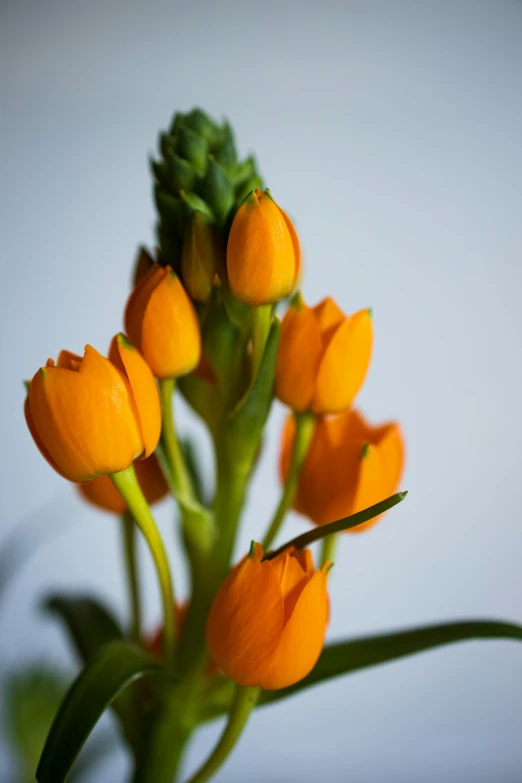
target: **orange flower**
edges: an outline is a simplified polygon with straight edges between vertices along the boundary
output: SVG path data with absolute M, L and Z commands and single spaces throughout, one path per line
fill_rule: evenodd
M 327 573 L 332 563 L 328 563 L 320 570 L 315 570 L 311 551 L 287 550 L 272 560 L 263 560 L 263 548 L 256 543 L 251 554 L 243 559 L 231 572 L 216 595 L 207 621 L 206 634 L 207 645 L 214 660 L 225 674 L 240 685 L 247 686 L 259 685 L 265 689 L 279 689 L 291 685 L 306 676 L 316 663 L 323 647 L 329 611 L 327 588 Z
M 298 279 L 300 267 L 300 248 L 296 232 L 290 220 L 283 210 L 274 202 L 269 191 L 254 190 L 245 198 L 235 215 L 229 235 L 227 249 L 227 268 L 231 290 L 235 297 L 244 303 L 255 306 L 274 302 L 289 295 L 294 288 Z
M 135 459 L 149 456 L 157 445 L 161 427 L 161 414 L 159 397 L 156 384 L 149 368 L 141 355 L 122 334 L 113 339 L 108 360 L 88 344 L 83 358 L 67 351 L 61 351 L 56 365 L 50 358 L 45 368 L 41 368 L 32 379 L 25 405 L 26 420 L 30 431 L 42 454 L 62 476 L 76 482 L 84 482 L 102 474 L 117 472 L 129 467 Z
M 97 507 L 112 513 L 123 515 L 127 510 L 127 505 L 108 475 L 101 475 L 89 482 L 78 485 L 79 492 L 86 500 Z M 148 503 L 153 504 L 167 495 L 168 488 L 155 454 L 151 454 L 147 459 L 135 461 L 134 466 L 138 482 Z
M 311 309 L 301 299 L 290 306 L 285 315 L 282 322 L 276 369 L 275 392 L 279 399 L 293 409 L 301 412 L 310 408 L 316 413 L 338 413 L 348 409 L 359 391 L 366 376 L 371 356 L 373 339 L 372 319 L 369 309 L 361 310 L 348 317 L 339 309 L 332 298 L 328 297 Z
M 157 378 L 174 378 L 190 372 L 198 364 L 201 350 L 201 340 L 199 324 L 195 310 L 179 279 L 169 266 L 163 267 L 156 264 L 138 281 L 128 300 L 125 313 L 125 328 L 132 341 L 142 353 Z
M 318 418 L 308 453 L 301 471 L 294 506 L 297 511 L 308 517 L 317 525 L 323 525 L 358 512 L 392 495 L 397 491 L 404 464 L 404 442 L 398 423 L 388 423 L 374 427 L 367 423 L 359 412 L 352 410 L 339 416 Z M 283 481 L 288 472 L 295 427 L 293 417 L 288 417 L 283 432 L 281 455 L 281 475 Z M 346 532 L 359 532 L 376 524 L 377 518 Z

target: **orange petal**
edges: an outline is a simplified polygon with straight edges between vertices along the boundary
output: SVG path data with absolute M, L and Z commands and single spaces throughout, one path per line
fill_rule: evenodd
M 260 679 L 270 664 L 281 637 L 284 610 L 282 593 L 273 568 L 269 566 L 269 561 L 261 562 L 262 550 L 258 545 L 253 558 L 246 557 L 234 568 L 219 590 L 209 613 L 206 629 L 207 646 L 214 660 L 225 674 L 240 685 L 251 686 L 260 684 Z
M 301 275 L 301 251 L 300 244 L 297 233 L 293 224 L 286 212 L 280 207 L 279 208 L 291 237 L 294 253 L 295 270 L 294 277 L 294 288 L 296 287 Z
M 305 572 L 298 559 L 292 553 L 284 552 L 272 560 L 267 561 L 269 566 L 273 569 L 279 582 L 284 602 L 284 624 L 288 620 L 302 591 L 308 580 L 307 574 Z
M 383 479 L 383 489 L 387 497 L 398 491 L 404 468 L 405 456 L 405 448 L 404 439 L 400 427 L 394 423 L 390 423 L 381 429 L 380 435 L 377 446 L 384 474 Z
M 275 393 L 278 398 L 294 410 L 302 412 L 308 408 L 311 402 L 313 394 L 322 351 L 322 345 L 316 317 L 308 307 L 304 306 L 300 308 L 290 307 L 284 317 L 282 322 L 276 366 Z
M 324 334 L 329 332 L 334 327 L 338 326 L 346 319 L 345 315 L 335 302 L 332 297 L 326 297 L 312 309 L 317 319 L 321 333 Z
M 170 268 L 166 267 L 166 274 L 150 294 L 143 317 L 141 336 L 141 351 L 157 378 L 169 378 L 181 376 L 193 370 L 199 362 L 201 351 L 201 343 L 200 330 L 196 312 L 179 279 Z
M 127 467 L 143 452 L 144 446 L 133 409 L 134 404 L 128 386 L 115 367 L 90 346 L 86 346 L 85 353 L 79 372 L 74 372 L 60 367 L 48 367 L 37 372 L 31 383 L 29 401 L 34 427 L 45 448 L 59 468 L 69 479 L 78 482 L 86 481 L 100 474 L 119 471 Z
M 126 305 L 124 317 L 125 329 L 133 344 L 142 350 L 141 342 L 143 321 L 145 310 L 151 293 L 167 273 L 164 267 L 161 267 L 155 263 L 150 268 L 143 277 L 139 279 L 130 295 Z
M 141 488 L 148 503 L 153 504 L 165 497 L 168 493 L 168 488 L 162 471 L 157 458 L 153 452 L 147 459 L 137 460 L 134 464 L 136 475 Z
M 29 402 L 29 396 L 27 396 L 24 405 L 24 412 L 27 425 L 31 435 L 41 454 L 58 473 L 63 477 L 67 479 L 68 477 L 62 472 L 49 453 L 41 439 L 34 425 Z
M 318 659 L 323 647 L 328 619 L 327 573 L 323 571 L 317 571 L 304 588 L 282 633 L 280 642 L 273 657 L 272 665 L 264 674 L 260 684 L 265 689 L 278 689 L 290 686 L 304 677 L 311 671 Z
M 348 409 L 360 389 L 368 371 L 372 351 L 373 335 L 372 321 L 368 310 L 362 310 L 345 320 L 335 331 L 329 342 L 319 367 L 312 407 L 315 413 L 336 413 Z
M 161 405 L 157 386 L 149 366 L 139 352 L 124 335 L 118 334 L 112 341 L 109 355 L 111 360 L 117 353 L 125 370 L 125 373 L 131 388 L 142 433 L 145 448 L 143 456 L 148 457 L 156 448 L 161 432 Z
M 232 224 L 227 245 L 227 270 L 232 293 L 241 301 L 254 306 L 274 302 L 289 294 L 293 289 L 296 272 L 296 266 L 293 239 L 281 210 L 269 196 L 258 190 L 245 199 L 237 211 Z
M 79 371 L 80 366 L 83 358 L 75 354 L 66 350 L 62 350 L 58 356 L 57 365 L 59 367 L 61 367 L 75 371 Z

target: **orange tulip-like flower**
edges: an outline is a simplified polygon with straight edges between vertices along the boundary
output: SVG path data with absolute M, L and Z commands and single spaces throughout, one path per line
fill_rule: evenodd
M 245 557 L 231 572 L 216 595 L 207 620 L 206 635 L 207 645 L 215 662 L 226 675 L 242 686 L 260 686 L 266 689 L 279 689 L 291 685 L 306 676 L 314 666 L 322 650 L 329 614 L 327 587 L 327 573 L 332 563 L 328 563 L 321 569 L 315 571 L 311 551 L 287 550 L 271 560 L 263 560 L 263 548 L 255 543 L 249 556 Z
M 199 325 L 195 309 L 176 274 L 169 266 L 163 267 L 155 264 L 138 282 L 128 300 L 125 313 L 125 328 L 131 340 L 140 350 L 156 377 L 163 379 L 178 377 L 192 371 L 199 361 L 201 350 L 201 339 Z
M 126 513 L 128 509 L 126 502 L 108 475 L 101 475 L 89 482 L 78 485 L 79 491 L 83 498 L 97 507 L 115 514 L 122 515 Z M 168 488 L 159 464 L 155 455 L 151 454 L 147 459 L 137 460 L 134 464 L 137 480 L 147 501 L 151 505 L 166 496 Z
M 318 418 L 308 452 L 300 473 L 294 508 L 318 525 L 323 525 L 353 514 L 385 499 L 397 491 L 404 464 L 404 443 L 400 428 L 396 423 L 387 423 L 376 427 L 369 425 L 359 412 L 352 410 L 339 416 Z M 283 432 L 281 455 L 281 474 L 283 481 L 288 473 L 295 428 L 293 417 L 288 417 Z M 374 525 L 378 517 L 347 532 L 359 532 Z
M 366 376 L 372 352 L 373 334 L 371 312 L 365 308 L 348 317 L 343 313 L 331 298 L 327 298 L 311 309 L 299 298 L 289 307 L 282 321 L 276 368 L 275 392 L 277 397 L 294 410 L 301 412 L 309 409 L 318 414 L 343 412 L 349 408 L 361 387 Z
M 138 350 L 121 334 L 113 339 L 107 360 L 88 344 L 83 357 L 62 350 L 56 364 L 51 359 L 34 376 L 30 384 L 25 406 L 26 420 L 30 431 L 42 454 L 61 475 L 75 482 L 84 482 L 103 474 L 118 472 L 130 466 L 135 459 L 149 456 L 154 450 L 159 439 L 161 424 L 161 412 L 158 390 L 150 369 Z
M 227 267 L 230 286 L 235 297 L 244 303 L 255 306 L 275 302 L 291 293 L 298 280 L 300 268 L 300 250 L 298 238 L 292 223 L 284 211 L 274 202 L 269 191 L 254 190 L 246 197 L 235 214 L 227 243 Z

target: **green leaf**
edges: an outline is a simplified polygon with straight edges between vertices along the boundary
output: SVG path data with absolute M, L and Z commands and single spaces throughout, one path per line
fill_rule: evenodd
M 116 641 L 99 650 L 92 661 L 80 674 L 68 691 L 52 725 L 41 756 L 36 775 L 38 783 L 61 783 L 65 780 L 74 761 L 103 712 L 128 685 L 137 679 L 149 674 L 157 674 L 164 671 L 158 662 L 143 650 L 127 642 Z
M 362 525 L 380 515 L 399 503 L 409 494 L 405 491 L 396 493 L 392 496 L 361 511 L 328 524 L 315 527 L 305 533 L 298 536 L 284 544 L 276 550 L 268 552 L 263 559 L 268 560 L 272 559 L 289 547 L 294 547 L 297 549 L 302 549 L 317 541 L 325 538 L 330 535 Z
M 203 506 L 210 507 L 212 500 L 212 496 L 209 488 L 208 483 L 205 479 L 203 467 L 201 463 L 201 457 L 198 446 L 194 439 L 186 435 L 181 441 L 181 446 L 184 456 L 187 469 L 190 475 L 197 499 Z
M 245 395 L 228 417 L 226 435 L 228 453 L 234 456 L 235 464 L 242 464 L 251 465 L 257 455 L 262 433 L 272 405 L 276 360 L 280 329 L 280 321 L 275 317 L 271 324 L 262 359 L 258 371 Z
M 270 703 L 284 698 L 332 678 L 415 654 L 427 650 L 461 641 L 484 639 L 509 639 L 522 641 L 522 626 L 491 620 L 475 620 L 433 625 L 380 635 L 370 636 L 327 645 L 311 673 L 305 678 L 291 687 L 276 691 L 264 691 L 261 696 L 260 704 Z
M 100 647 L 112 641 L 123 639 L 123 633 L 117 622 L 105 607 L 95 599 L 89 596 L 64 596 L 56 595 L 46 600 L 44 607 L 63 621 L 76 650 L 84 663 L 88 663 L 93 657 Z

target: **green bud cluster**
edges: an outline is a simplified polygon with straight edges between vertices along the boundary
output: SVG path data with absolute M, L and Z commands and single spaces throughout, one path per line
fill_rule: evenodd
M 254 158 L 238 159 L 233 132 L 228 122 L 218 124 L 197 107 L 186 114 L 177 113 L 174 117 L 170 130 L 159 135 L 159 147 L 161 155 L 160 160 L 150 160 L 155 180 L 154 195 L 159 217 L 157 232 L 159 248 L 159 262 L 164 265 L 170 265 L 180 273 L 182 252 L 185 235 L 194 211 L 199 211 L 215 222 L 220 231 L 225 233 L 229 218 L 243 199 L 250 191 L 263 186 Z

